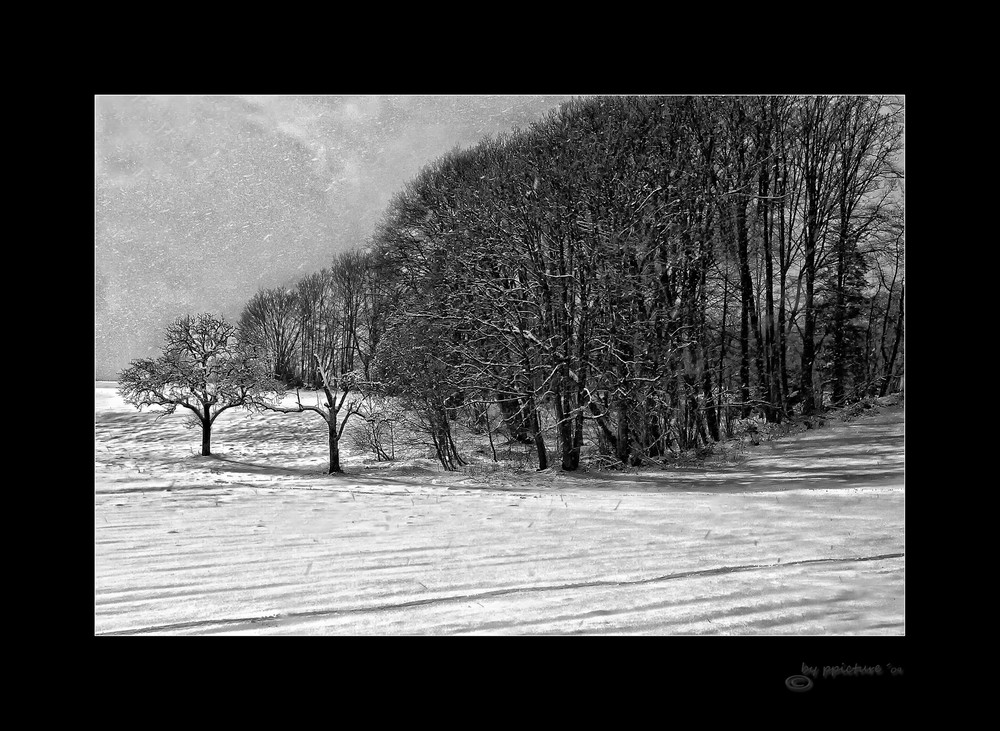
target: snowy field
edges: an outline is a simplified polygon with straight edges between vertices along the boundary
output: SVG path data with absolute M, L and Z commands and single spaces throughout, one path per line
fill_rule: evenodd
M 481 635 L 578 634 L 691 635 L 904 635 L 904 420 L 901 406 L 752 448 L 743 461 L 700 469 L 651 470 L 638 473 L 517 473 L 485 479 L 443 472 L 429 460 L 378 466 L 343 444 L 344 475 L 327 475 L 326 426 L 316 414 L 252 414 L 231 409 L 220 416 L 212 432 L 213 457 L 199 457 L 200 431 L 186 427 L 186 416 L 139 412 L 121 401 L 110 382 L 97 382 L 95 401 L 95 634 Z

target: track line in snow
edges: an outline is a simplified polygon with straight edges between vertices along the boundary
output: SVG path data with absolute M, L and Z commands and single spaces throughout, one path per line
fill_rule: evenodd
M 319 617 L 355 614 L 426 606 L 438 604 L 473 601 L 522 593 L 526 593 L 623 586 L 637 586 L 679 579 L 812 564 L 827 563 L 851 563 L 904 558 L 904 552 L 871 556 L 807 559 L 785 562 L 718 567 L 711 569 L 700 569 L 640 579 L 621 581 L 603 580 L 539 586 L 515 587 L 471 594 L 454 595 L 415 600 L 404 602 L 343 609 L 325 609 L 252 617 L 200 620 L 98 633 L 97 636 L 113 636 L 130 635 L 198 628 L 206 629 L 245 624 L 260 624 L 291 620 L 311 619 Z

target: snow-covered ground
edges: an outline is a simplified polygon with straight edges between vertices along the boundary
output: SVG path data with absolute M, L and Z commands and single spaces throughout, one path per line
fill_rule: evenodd
M 902 406 L 847 422 L 829 421 L 825 427 L 754 447 L 741 462 L 696 469 L 651 470 L 633 473 L 498 473 L 483 479 L 442 471 L 429 459 L 380 466 L 343 444 L 345 475 L 327 475 L 326 426 L 316 414 L 254 414 L 233 410 L 220 416 L 213 430 L 213 457 L 200 457 L 200 431 L 186 428 L 186 416 L 139 412 L 122 402 L 109 381 L 95 384 L 95 634 L 596 634 L 899 635 L 904 633 L 904 423 Z

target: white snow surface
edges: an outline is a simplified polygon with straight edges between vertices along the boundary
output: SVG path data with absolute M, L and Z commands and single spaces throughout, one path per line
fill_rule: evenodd
M 904 635 L 904 413 L 901 406 L 753 447 L 741 462 L 696 469 L 669 468 L 627 472 L 501 472 L 486 477 L 444 472 L 429 458 L 377 464 L 343 444 L 344 474 L 327 475 L 326 426 L 316 414 L 225 412 L 213 426 L 213 457 L 200 457 L 200 434 L 182 413 L 167 416 L 125 405 L 112 382 L 97 382 L 95 400 L 95 634 L 488 635 L 580 634 L 639 635 Z

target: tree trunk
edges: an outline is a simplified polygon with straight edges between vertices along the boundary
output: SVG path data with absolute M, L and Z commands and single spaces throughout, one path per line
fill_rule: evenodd
M 813 374 L 816 351 L 815 335 L 816 323 L 816 314 L 814 302 L 815 281 L 817 276 L 816 251 L 819 237 L 818 188 L 814 175 L 807 174 L 807 190 L 809 194 L 805 236 L 804 269 L 805 287 L 804 310 L 804 319 L 800 381 L 800 391 L 803 408 L 803 415 L 811 415 L 816 409 L 816 398 Z
M 211 438 L 211 420 L 206 418 L 201 420 L 202 430 L 202 450 L 201 452 L 202 456 L 211 456 L 210 446 Z
M 430 427 L 429 431 L 437 457 L 446 471 L 453 471 L 457 469 L 453 461 L 448 446 L 444 426 L 441 419 L 442 415 L 446 418 L 443 406 L 430 400 L 427 404 L 427 417 Z
M 625 395 L 618 398 L 617 409 L 618 416 L 616 429 L 613 433 L 608 424 L 601 424 L 617 458 L 624 463 L 628 464 L 633 441 L 630 426 L 630 418 L 636 411 L 630 395 Z
M 773 280 L 773 261 L 770 237 L 768 232 L 765 243 L 765 319 L 766 345 L 769 394 L 770 405 L 766 412 L 766 417 L 769 422 L 780 423 L 784 409 L 780 387 L 779 366 L 779 347 L 775 330 Z M 765 231 L 769 231 L 770 224 L 766 224 Z
M 583 416 L 582 409 L 584 405 L 583 398 L 578 396 L 578 407 L 573 422 L 573 458 L 571 462 L 573 470 L 579 469 L 584 438 L 583 431 Z
M 723 299 L 720 332 L 719 354 L 718 367 L 719 393 L 718 399 L 719 409 L 719 422 L 723 420 L 724 414 L 728 414 L 730 408 L 729 401 L 724 399 L 723 394 L 725 386 L 724 376 L 725 370 L 725 362 L 727 354 L 727 334 L 726 330 L 728 303 L 728 276 L 722 277 Z
M 748 257 L 748 235 L 746 221 L 745 203 L 740 199 L 736 204 L 735 216 L 740 276 L 741 304 L 740 337 L 740 376 L 741 394 L 740 398 L 742 405 L 740 411 L 742 418 L 749 417 L 751 396 L 750 385 L 750 360 L 749 345 L 750 315 L 752 307 L 752 285 L 749 268 Z
M 327 422 L 329 431 L 329 474 L 338 473 L 343 473 L 340 463 L 339 446 L 337 427 L 336 413 L 331 413 L 330 418 Z
M 714 403 L 710 368 L 705 367 L 703 377 L 703 389 L 706 405 L 705 415 L 709 432 L 713 440 L 717 442 L 721 440 L 717 408 Z M 705 361 L 707 364 L 707 357 Z
M 786 310 L 787 277 L 788 267 L 786 260 L 786 233 L 785 206 L 781 204 L 778 211 L 778 256 L 779 278 L 779 294 L 777 316 L 775 331 L 777 342 L 777 375 L 779 383 L 781 407 L 786 416 L 789 410 L 788 399 L 789 395 L 787 357 Z M 782 172 L 782 181 L 777 194 L 784 197 L 788 188 L 787 183 L 788 169 L 787 162 L 783 161 Z
M 847 372 L 846 361 L 846 271 L 847 245 L 845 228 L 846 222 L 842 215 L 841 224 L 841 229 L 838 241 L 836 267 L 836 290 L 834 294 L 833 351 L 833 368 L 832 403 L 838 405 L 842 403 L 846 396 L 846 376 Z
M 778 347 L 775 335 L 774 308 L 774 269 L 772 245 L 773 241 L 774 215 L 770 199 L 772 174 L 777 166 L 767 161 L 772 154 L 772 129 L 778 106 L 778 98 L 772 98 L 770 102 L 770 117 L 767 121 L 764 133 L 764 158 L 760 162 L 759 188 L 762 226 L 762 242 L 765 272 L 764 334 L 765 380 L 768 396 L 768 405 L 765 411 L 765 418 L 770 423 L 780 423 L 783 409 L 778 376 Z
M 837 243 L 836 274 L 836 284 L 834 296 L 833 353 L 833 379 L 832 400 L 834 404 L 841 404 L 847 396 L 848 354 L 847 329 L 848 321 L 848 267 L 852 246 L 849 229 L 851 212 L 848 203 L 849 184 L 846 169 L 844 169 L 839 190 L 839 229 Z
M 574 423 L 570 416 L 572 408 L 568 394 L 560 393 L 555 396 L 556 415 L 559 422 L 558 431 L 560 438 L 560 445 L 562 457 L 561 465 L 563 470 L 571 471 L 577 469 L 579 465 L 579 450 L 575 448 L 574 431 Z
M 815 331 L 816 317 L 814 307 L 814 283 L 815 277 L 814 250 L 811 246 L 806 249 L 806 290 L 804 306 L 804 320 L 801 367 L 800 392 L 804 415 L 810 415 L 815 411 L 816 401 L 813 373 L 815 358 Z
M 445 446 L 448 454 L 449 462 L 453 465 L 455 469 L 466 464 L 460 455 L 453 439 L 447 412 L 447 407 L 443 411 L 444 420 L 443 425 L 445 440 Z
M 484 410 L 482 418 L 486 426 L 487 435 L 489 440 L 493 461 L 498 463 L 498 459 L 493 438 L 493 431 L 489 413 L 489 408 L 487 404 Z
M 538 470 L 543 470 L 548 467 L 547 458 L 543 435 L 541 433 L 540 425 L 537 410 L 533 398 L 529 398 L 528 402 L 530 410 L 529 417 L 529 423 L 533 432 L 533 436 L 538 462 Z
M 747 418 L 752 410 L 751 402 L 756 400 L 757 394 L 751 391 L 750 374 L 750 335 L 752 331 L 755 343 L 754 359 L 759 381 L 766 381 L 761 336 L 749 260 L 749 235 L 747 217 L 746 202 L 741 199 L 736 203 L 736 227 L 740 276 L 741 302 L 741 321 L 740 338 L 741 352 L 740 371 L 741 381 L 742 417 Z
M 894 366 L 903 332 L 904 316 L 904 287 L 901 287 L 898 313 L 893 347 L 891 356 L 886 367 L 884 379 L 880 391 L 880 396 L 887 395 L 892 379 Z
M 524 420 L 531 438 L 535 445 L 538 461 L 538 471 L 548 468 L 547 455 L 541 430 L 537 406 L 533 393 L 533 379 L 531 363 L 527 350 L 522 354 L 522 365 L 527 394 L 524 401 L 526 412 Z

